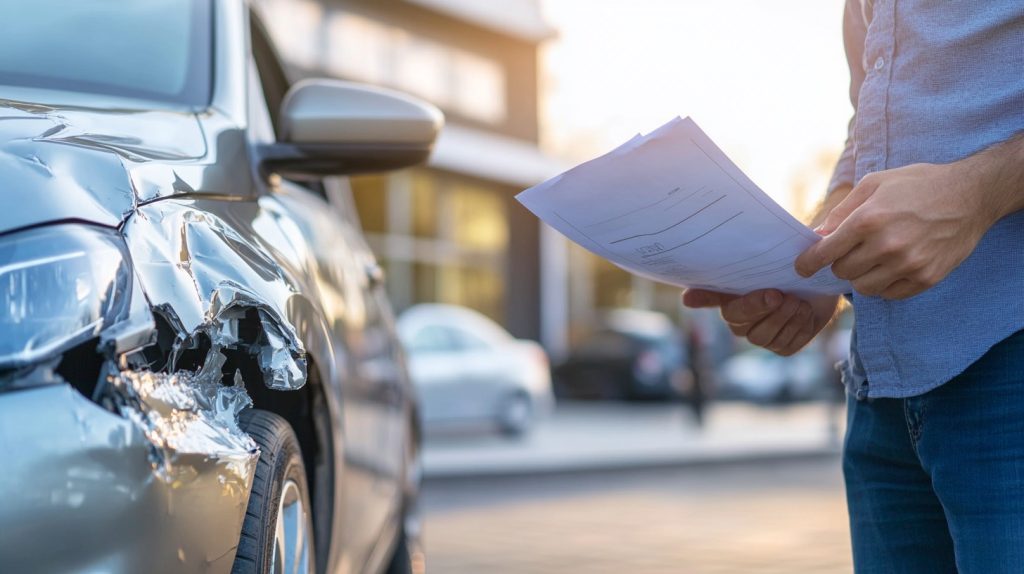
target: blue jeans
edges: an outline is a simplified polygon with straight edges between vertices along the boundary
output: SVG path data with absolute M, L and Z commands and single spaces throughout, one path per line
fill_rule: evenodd
M 1024 574 L 1024 330 L 999 343 L 962 374 L 941 387 L 920 396 L 903 399 L 848 400 L 848 419 L 843 463 L 850 517 L 855 570 L 859 574 L 949 574 Z

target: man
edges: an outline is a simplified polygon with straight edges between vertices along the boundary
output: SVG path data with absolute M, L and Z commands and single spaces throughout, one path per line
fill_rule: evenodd
M 849 138 L 816 224 L 824 238 L 797 259 L 796 270 L 805 277 L 826 266 L 851 283 L 856 325 L 844 377 L 849 397 L 844 463 L 856 572 L 931 573 L 1023 573 L 1024 557 L 1024 211 L 1024 4 L 1018 0 L 847 0 L 843 34 L 851 73 L 851 98 L 855 108 Z M 840 300 L 832 296 L 806 300 L 768 289 L 738 297 L 690 289 L 683 294 L 684 303 L 696 307 L 718 307 L 733 332 L 782 355 L 791 355 L 809 342 L 832 319 Z

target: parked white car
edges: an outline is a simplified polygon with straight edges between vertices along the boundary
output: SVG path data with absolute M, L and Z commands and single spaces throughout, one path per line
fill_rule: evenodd
M 420 398 L 422 422 L 428 427 L 454 423 L 491 423 L 505 435 L 518 436 L 528 432 L 537 418 L 549 411 L 553 401 L 548 357 L 542 347 L 533 341 L 516 339 L 496 323 L 477 312 L 463 307 L 439 304 L 423 304 L 409 308 L 398 318 L 398 333 L 407 353 L 411 378 Z
M 820 398 L 827 395 L 831 381 L 828 362 L 819 344 L 814 344 L 790 357 L 781 357 L 763 348 L 752 348 L 738 354 L 727 360 L 721 368 L 718 393 L 721 398 L 736 398 L 762 402 L 777 402 Z

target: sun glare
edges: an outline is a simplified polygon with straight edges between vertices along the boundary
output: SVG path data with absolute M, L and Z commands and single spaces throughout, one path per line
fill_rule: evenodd
M 801 212 L 822 196 L 832 161 L 841 151 L 851 110 L 847 96 L 848 76 L 842 45 L 842 0 L 789 0 L 780 3 L 755 0 L 543 0 L 546 15 L 561 34 L 547 46 L 544 56 L 544 87 L 548 99 L 543 118 L 546 142 L 551 150 L 577 161 L 607 150 L 639 132 L 647 132 L 676 115 L 691 116 L 763 189 L 791 210 Z

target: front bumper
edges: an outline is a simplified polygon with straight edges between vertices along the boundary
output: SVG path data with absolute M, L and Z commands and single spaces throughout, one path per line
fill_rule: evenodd
M 164 480 L 155 472 L 153 447 L 136 425 L 85 398 L 63 383 L 0 394 L 0 533 L 0 564 L 9 572 L 230 572 L 249 495 L 251 477 L 214 457 L 192 456 L 178 460 L 173 480 Z

